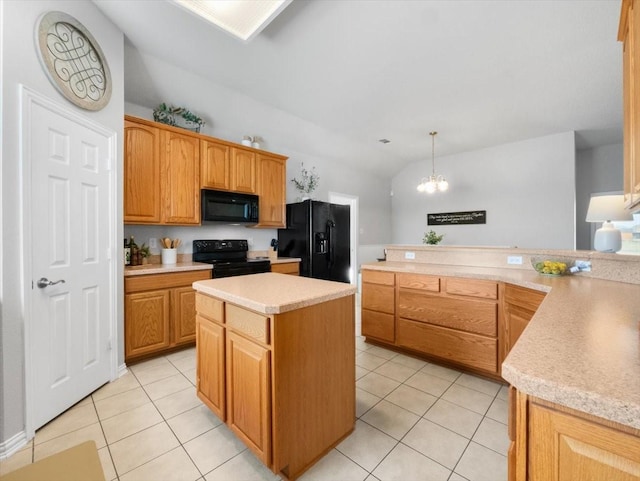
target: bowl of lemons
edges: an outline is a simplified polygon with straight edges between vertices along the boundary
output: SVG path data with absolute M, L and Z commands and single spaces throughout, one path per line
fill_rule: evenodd
M 561 258 L 551 258 L 539 256 L 531 256 L 531 262 L 534 269 L 540 274 L 548 276 L 559 276 L 566 275 L 571 273 L 571 268 L 574 263 L 573 259 Z

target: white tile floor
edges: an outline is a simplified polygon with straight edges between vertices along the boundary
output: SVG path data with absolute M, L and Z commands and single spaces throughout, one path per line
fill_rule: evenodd
M 497 383 L 367 344 L 359 335 L 356 339 L 356 374 L 357 418 L 355 431 L 299 479 L 303 481 L 327 480 L 406 481 L 416 480 L 441 481 L 502 481 L 507 479 L 507 388 Z M 100 389 L 39 430 L 34 440 L 16 454 L 0 463 L 0 475 L 89 439 L 96 441 L 107 480 L 134 481 L 223 481 L 276 480 L 280 479 L 263 466 L 199 400 L 195 393 L 195 349 L 188 349 L 132 366 L 129 373 Z

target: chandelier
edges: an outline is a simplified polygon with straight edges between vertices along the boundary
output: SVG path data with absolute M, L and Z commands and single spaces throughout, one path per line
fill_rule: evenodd
M 433 193 L 437 191 L 443 192 L 447 190 L 450 184 L 446 180 L 443 175 L 435 175 L 435 137 L 438 133 L 434 131 L 429 133 L 432 139 L 432 174 L 428 177 L 423 177 L 416 189 L 420 192 Z

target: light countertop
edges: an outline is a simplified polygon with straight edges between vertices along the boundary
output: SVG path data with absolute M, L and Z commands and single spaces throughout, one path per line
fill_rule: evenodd
M 126 266 L 124 270 L 124 277 L 132 276 L 155 274 L 162 274 L 174 272 L 205 270 L 211 270 L 213 266 L 211 264 L 196 262 L 179 262 L 171 265 L 159 264 L 155 263 L 135 266 Z M 295 258 L 282 257 L 274 259 L 269 259 L 272 264 L 300 262 L 301 258 Z
M 124 277 L 154 274 L 163 274 L 175 272 L 193 271 L 202 270 L 211 270 L 213 265 L 209 264 L 196 262 L 179 262 L 175 264 L 149 264 L 134 266 L 126 266 L 124 270 Z
M 198 281 L 193 284 L 194 289 L 200 292 L 243 307 L 265 314 L 276 314 L 286 312 L 355 294 L 357 287 L 349 284 L 277 273 L 262 273 L 250 275 Z
M 640 285 L 592 278 L 576 274 L 556 278 L 542 276 L 531 270 L 394 262 L 380 262 L 361 266 L 365 269 L 496 280 L 548 292 L 540 307 L 502 365 L 502 377 L 524 393 L 635 428 L 640 429 Z

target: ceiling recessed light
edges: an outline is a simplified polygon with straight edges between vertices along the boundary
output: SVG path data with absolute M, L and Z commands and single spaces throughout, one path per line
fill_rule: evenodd
M 176 4 L 201 17 L 235 37 L 247 42 L 256 36 L 279 14 L 290 4 L 293 0 L 171 0 Z
M 378 141 L 383 144 L 387 144 L 391 142 L 389 139 L 383 138 L 384 139 L 379 139 Z

